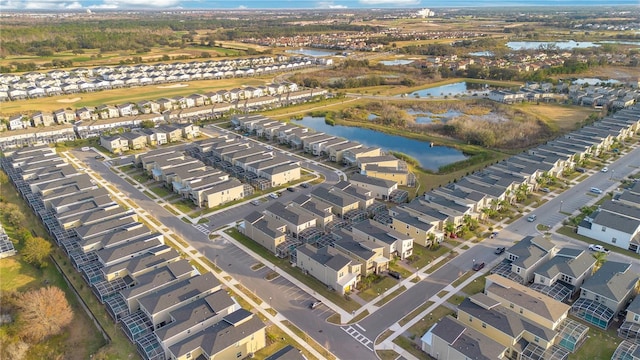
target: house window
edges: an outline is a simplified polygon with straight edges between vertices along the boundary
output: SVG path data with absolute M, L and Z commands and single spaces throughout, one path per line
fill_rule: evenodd
M 636 322 L 640 321 L 640 316 L 639 314 L 635 314 L 634 317 L 634 321 Z
M 473 320 L 472 316 L 469 316 L 469 322 L 472 322 Z
M 510 303 L 510 308 L 513 309 L 514 308 L 514 304 L 512 303 Z
M 486 323 L 483 322 L 482 324 L 482 328 L 486 328 Z
M 604 226 L 603 225 L 601 231 L 604 232 L 606 231 L 606 227 Z
M 617 241 L 617 238 L 613 237 L 612 239 L 612 243 L 614 243 L 614 245 Z
M 189 351 L 185 356 L 186 359 L 190 359 L 191 358 L 191 354 Z
M 516 267 L 516 273 L 520 273 L 521 268 L 520 270 L 519 266 L 517 269 Z
M 523 308 L 520 308 L 519 313 L 522 314 L 523 314 Z
M 535 343 L 539 343 L 539 337 L 535 336 L 537 337 L 534 337 L 534 341 Z
M 242 352 L 238 352 L 236 355 L 237 358 L 241 358 L 242 356 Z

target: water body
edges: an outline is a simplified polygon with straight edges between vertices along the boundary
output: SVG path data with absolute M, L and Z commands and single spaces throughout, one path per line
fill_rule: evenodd
M 494 53 L 490 51 L 479 51 L 477 52 L 472 52 L 468 54 L 471 56 L 480 56 L 489 57 L 494 56 Z
M 409 96 L 413 97 L 417 96 L 422 97 L 427 97 L 431 96 L 435 97 L 452 96 L 464 94 L 468 94 L 479 93 L 487 90 L 492 88 L 486 84 L 477 83 L 457 82 L 459 83 L 454 83 L 420 90 L 410 93 Z
M 410 64 L 414 62 L 413 60 L 405 60 L 398 59 L 398 60 L 386 61 L 382 61 L 378 62 L 380 63 L 387 66 L 392 66 L 405 65 Z
M 453 148 L 442 146 L 436 146 L 430 147 L 430 143 L 406 138 L 401 136 L 391 135 L 380 132 L 362 128 L 337 125 L 333 126 L 326 124 L 324 117 L 310 117 L 308 116 L 294 123 L 328 134 L 341 137 L 358 142 L 366 146 L 375 147 L 379 147 L 386 151 L 396 151 L 401 152 L 417 160 L 423 168 L 436 171 L 439 167 L 463 160 L 467 158 L 461 151 Z
M 614 79 L 610 79 L 606 80 L 595 78 L 580 78 L 574 81 L 571 83 L 581 85 L 587 84 L 590 85 L 597 85 L 602 83 L 611 84 L 617 84 L 621 82 L 619 81 Z
M 291 50 L 287 50 L 284 52 L 294 54 L 299 54 L 314 57 L 322 57 L 331 56 L 335 54 L 335 52 L 313 49 L 299 49 Z
M 419 124 L 429 124 L 438 121 L 442 122 L 446 122 L 451 119 L 462 115 L 462 112 L 454 110 L 449 110 L 444 113 L 435 114 L 430 112 L 425 112 L 413 110 L 407 110 L 407 113 L 415 116 L 415 122 Z
M 549 47 L 554 46 L 559 49 L 568 50 L 576 48 L 581 48 L 598 47 L 601 45 L 591 42 L 576 42 L 572 40 L 568 41 L 548 42 L 529 42 L 525 41 L 519 42 L 510 42 L 506 43 L 506 46 L 513 50 L 525 50 L 538 49 L 541 47 Z

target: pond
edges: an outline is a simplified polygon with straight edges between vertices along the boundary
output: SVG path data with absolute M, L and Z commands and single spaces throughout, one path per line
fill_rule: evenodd
M 569 41 L 545 42 L 531 42 L 525 41 L 513 42 L 509 42 L 505 45 L 513 50 L 532 50 L 538 49 L 542 47 L 554 47 L 558 49 L 567 50 L 578 48 L 598 47 L 601 45 L 591 42 L 576 42 L 571 40 Z
M 446 122 L 451 119 L 462 115 L 462 112 L 455 110 L 447 110 L 446 112 L 437 114 L 430 112 L 426 111 L 406 110 L 407 113 L 414 116 L 416 123 L 421 124 L 428 124 L 436 122 Z
M 444 146 L 436 146 L 430 147 L 430 143 L 406 138 L 401 136 L 387 134 L 373 130 L 356 127 L 341 126 L 341 125 L 332 126 L 325 123 L 325 117 L 308 117 L 292 122 L 327 134 L 341 137 L 358 142 L 366 146 L 376 146 L 381 148 L 386 151 L 395 151 L 403 153 L 417 160 L 422 168 L 437 171 L 439 167 L 463 160 L 467 158 L 462 152 L 456 149 Z
M 574 84 L 582 85 L 586 84 L 591 85 L 597 85 L 602 83 L 611 84 L 616 84 L 620 83 L 620 81 L 613 79 L 603 80 L 605 79 L 591 78 L 580 78 L 573 81 L 571 82 Z
M 380 61 L 379 63 L 384 65 L 387 66 L 392 66 L 405 65 L 410 64 L 414 62 L 413 60 L 405 60 L 397 59 L 399 60 L 385 61 Z
M 335 52 L 313 49 L 305 49 L 301 48 L 299 49 L 291 50 L 287 50 L 284 52 L 294 54 L 299 54 L 314 57 L 320 57 L 331 56 L 335 54 Z
M 471 56 L 480 56 L 489 57 L 494 56 L 494 53 L 490 51 L 479 51 L 477 52 L 472 52 L 468 54 Z
M 452 96 L 464 94 L 482 93 L 487 91 L 493 87 L 486 84 L 462 82 L 455 83 L 419 90 L 418 90 L 407 95 L 411 97 L 427 97 L 431 96 L 435 97 Z

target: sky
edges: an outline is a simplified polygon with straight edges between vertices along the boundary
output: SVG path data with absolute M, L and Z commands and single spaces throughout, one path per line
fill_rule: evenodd
M 381 8 L 421 8 L 483 6 L 499 7 L 504 6 L 596 6 L 605 4 L 603 0 L 539 0 L 533 3 L 529 0 L 225 0 L 84 0 L 0 0 L 0 11 L 5 10 L 83 10 L 87 9 L 98 10 L 115 10 L 138 9 L 152 10 L 171 9 L 346 9 Z M 638 0 L 615 0 L 605 3 L 609 5 L 639 5 Z

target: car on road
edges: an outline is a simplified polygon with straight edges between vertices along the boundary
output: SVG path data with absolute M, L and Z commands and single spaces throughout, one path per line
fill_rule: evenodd
M 549 193 L 550 191 L 550 189 L 546 187 L 542 187 L 544 188 L 540 188 L 540 191 L 544 193 Z
M 303 183 L 299 185 L 303 188 L 308 188 L 311 186 L 307 183 Z
M 270 197 L 274 199 L 277 199 L 279 197 L 276 193 L 272 193 L 268 195 Z
M 388 272 L 389 276 L 390 276 L 396 279 L 400 280 L 402 277 L 400 273 L 395 271 L 389 270 Z
M 102 155 L 96 155 L 94 158 L 98 160 L 102 160 L 106 158 Z
M 497 255 L 499 255 L 505 252 L 506 248 L 504 247 L 499 247 L 493 252 Z
M 474 263 L 472 267 L 472 268 L 474 271 L 478 271 L 484 268 L 485 267 L 485 263 L 484 262 L 480 262 L 478 263 Z
M 256 199 L 256 200 L 251 201 L 251 204 L 255 206 L 257 206 L 261 204 L 261 201 Z
M 295 189 L 292 187 L 287 187 L 287 189 L 286 190 L 290 192 L 295 192 Z
M 318 300 L 316 300 L 312 301 L 309 305 L 310 310 L 311 309 L 315 309 L 316 308 L 322 304 L 322 302 Z
M 537 218 L 538 217 L 534 214 L 530 215 L 527 219 L 528 222 L 534 222 Z
M 605 173 L 608 172 L 609 168 L 608 170 L 608 167 L 605 167 L 601 169 L 601 172 Z
M 600 194 L 604 193 L 603 192 L 601 189 L 594 187 L 593 186 L 590 190 L 591 193 Z
M 81 150 L 84 151 L 90 151 L 91 150 L 90 147 L 82 147 Z
M 605 253 L 609 253 L 609 249 L 606 248 L 600 245 L 594 244 L 590 244 L 588 248 L 592 251 Z

